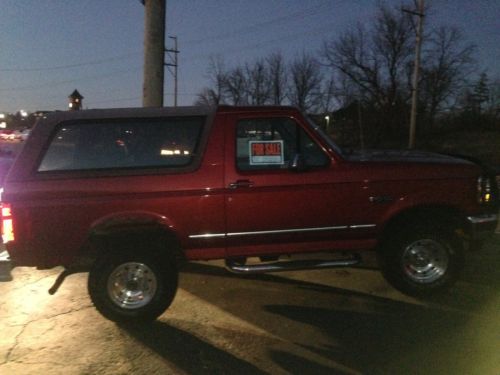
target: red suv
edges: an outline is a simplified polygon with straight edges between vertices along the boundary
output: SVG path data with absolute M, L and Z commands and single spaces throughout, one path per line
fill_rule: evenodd
M 155 319 L 169 306 L 176 292 L 178 267 L 183 260 L 225 259 L 228 269 L 234 272 L 247 273 L 309 268 L 350 266 L 359 262 L 361 249 L 377 251 L 384 277 L 399 290 L 414 295 L 423 295 L 445 289 L 457 278 L 464 261 L 464 248 L 478 245 L 480 240 L 493 232 L 497 222 L 497 188 L 494 177 L 472 162 L 444 155 L 405 151 L 345 152 L 296 109 L 288 107 L 220 107 L 215 109 L 193 108 L 136 109 L 79 111 L 51 114 L 37 123 L 6 179 L 2 197 L 3 237 L 14 265 L 47 268 L 62 265 L 67 269 L 57 281 L 53 292 L 68 273 L 90 270 L 88 288 L 96 308 L 109 319 L 120 321 Z M 318 260 L 286 261 L 285 255 L 318 252 Z M 336 252 L 342 255 L 336 260 L 321 259 L 321 253 Z M 261 262 L 247 262 L 247 258 L 259 258 Z

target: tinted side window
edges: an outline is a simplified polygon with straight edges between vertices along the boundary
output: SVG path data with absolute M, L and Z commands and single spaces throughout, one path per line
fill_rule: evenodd
M 204 118 L 197 117 L 193 118 L 176 118 L 145 120 L 127 120 L 100 122 L 87 122 L 67 124 L 60 124 L 38 168 L 38 172 L 78 170 L 93 170 L 113 168 L 170 167 L 177 167 L 188 166 L 196 154 Z
M 250 119 L 240 120 L 237 125 L 236 154 L 236 159 L 237 169 L 244 170 L 281 169 L 287 168 L 295 155 L 301 154 L 306 165 L 310 167 L 321 167 L 326 166 L 329 162 L 329 158 L 314 141 L 306 133 L 296 122 L 288 118 L 270 118 L 262 119 Z

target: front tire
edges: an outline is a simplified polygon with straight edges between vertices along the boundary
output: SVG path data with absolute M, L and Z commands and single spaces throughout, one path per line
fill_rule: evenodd
M 458 237 L 450 230 L 429 227 L 407 226 L 403 230 L 384 241 L 379 251 L 379 259 L 383 275 L 392 286 L 404 293 L 412 296 L 425 297 L 444 291 L 453 285 L 459 277 L 464 263 L 463 246 Z
M 178 272 L 174 260 L 167 257 L 161 257 L 149 254 L 137 254 L 130 251 L 123 253 L 114 252 L 97 260 L 89 273 L 88 288 L 91 299 L 97 309 L 104 317 L 119 323 L 145 322 L 154 320 L 162 314 L 171 304 L 175 296 L 178 283 Z

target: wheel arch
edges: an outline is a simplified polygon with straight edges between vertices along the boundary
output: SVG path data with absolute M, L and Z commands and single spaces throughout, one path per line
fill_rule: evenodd
M 113 251 L 120 251 L 118 245 L 123 245 L 128 248 L 133 245 L 149 246 L 149 250 L 156 255 L 172 257 L 178 264 L 186 259 L 179 240 L 175 231 L 175 226 L 169 219 L 164 216 L 154 213 L 142 211 L 136 212 L 128 211 L 105 216 L 95 221 L 92 225 L 85 245 L 74 263 L 82 263 L 90 265 L 99 258 Z
M 447 228 L 455 232 L 459 232 L 463 231 L 465 225 L 464 220 L 464 214 L 456 207 L 444 205 L 424 205 L 422 206 L 413 206 L 397 212 L 391 216 L 389 220 L 386 220 L 379 234 L 378 242 L 381 243 L 399 228 L 412 224 L 425 225 L 434 225 L 443 228 Z

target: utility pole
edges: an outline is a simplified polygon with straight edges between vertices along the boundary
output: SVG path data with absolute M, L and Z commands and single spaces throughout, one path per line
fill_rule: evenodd
M 423 28 L 424 10 L 424 0 L 419 0 L 418 5 L 418 10 L 414 11 L 405 9 L 401 9 L 407 13 L 418 16 L 418 24 L 416 32 L 416 40 L 415 55 L 414 70 L 412 80 L 412 100 L 411 107 L 410 126 L 409 143 L 408 148 L 411 149 L 415 148 L 416 130 L 417 109 L 418 103 L 418 87 L 420 64 L 420 59 Z
M 178 56 L 179 52 L 178 47 L 178 40 L 177 36 L 170 36 L 169 38 L 174 40 L 174 49 L 165 49 L 166 52 L 174 54 L 170 58 L 170 62 L 165 64 L 174 78 L 174 107 L 177 107 L 178 99 Z M 172 72 L 171 67 L 175 70 Z
M 163 107 L 164 72 L 165 29 L 166 0 L 141 0 L 145 8 L 145 24 L 144 47 L 143 107 Z

